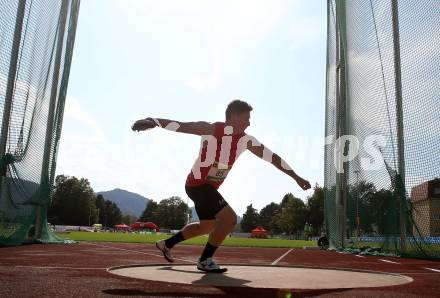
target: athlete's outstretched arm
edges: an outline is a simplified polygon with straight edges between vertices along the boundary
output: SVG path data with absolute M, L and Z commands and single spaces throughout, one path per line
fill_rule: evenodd
M 247 144 L 247 149 L 257 156 L 271 163 L 278 169 L 289 176 L 292 177 L 303 190 L 306 190 L 312 188 L 309 182 L 296 174 L 290 166 L 277 154 L 272 152 L 266 147 L 262 143 L 258 142 L 255 138 L 251 138 Z
M 165 129 L 177 132 L 199 135 L 212 135 L 214 131 L 214 125 L 210 123 L 201 121 L 195 122 L 181 122 L 173 120 L 157 118 L 150 118 L 138 120 L 132 125 L 132 130 L 137 131 L 141 131 L 149 129 L 156 127 L 161 127 Z

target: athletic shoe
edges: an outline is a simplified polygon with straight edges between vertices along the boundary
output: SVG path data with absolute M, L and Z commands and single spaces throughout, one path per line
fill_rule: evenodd
M 211 259 L 213 258 L 207 258 L 206 260 L 202 261 L 199 260 L 197 264 L 197 269 L 210 273 L 223 273 L 227 271 L 227 268 L 221 268 Z
M 156 242 L 156 246 L 163 254 L 163 255 L 168 262 L 174 262 L 174 259 L 171 252 L 171 248 L 170 250 L 165 244 L 165 240 L 160 240 Z

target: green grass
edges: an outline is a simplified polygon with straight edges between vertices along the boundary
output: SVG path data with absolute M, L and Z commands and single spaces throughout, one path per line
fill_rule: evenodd
M 79 241 L 108 242 L 144 243 L 155 243 L 157 240 L 169 238 L 171 235 L 163 234 L 142 234 L 120 233 L 102 233 L 80 232 L 71 232 L 67 233 L 57 233 L 58 236 L 64 238 Z M 224 246 L 245 247 L 267 247 L 290 248 L 301 248 L 304 246 L 316 246 L 316 241 L 289 240 L 275 239 L 265 239 L 243 238 L 227 237 L 222 245 Z M 194 245 L 205 245 L 207 240 L 207 236 L 200 236 L 184 241 L 183 244 Z

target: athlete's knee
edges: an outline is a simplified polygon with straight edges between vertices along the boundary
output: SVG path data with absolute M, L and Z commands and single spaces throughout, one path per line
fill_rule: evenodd
M 230 212 L 230 213 L 228 217 L 229 221 L 229 224 L 234 227 L 236 226 L 237 222 L 237 216 L 234 210 L 231 207 Z
M 232 221 L 231 219 L 230 226 L 231 227 L 229 228 L 234 229 L 237 224 L 237 219 L 235 215 L 235 217 Z
M 237 223 L 237 216 L 234 211 L 233 213 L 232 211 L 232 213 L 228 219 L 228 223 L 231 227 L 232 225 L 234 228 Z
M 221 222 L 228 225 L 232 225 L 235 226 L 237 222 L 237 216 L 233 209 L 228 205 L 227 205 L 216 215 L 216 219 Z
M 210 220 L 208 221 L 200 221 L 199 224 L 199 228 L 202 233 L 207 234 L 211 232 L 214 228 L 215 226 L 215 222 L 214 220 Z
M 224 217 L 220 219 L 224 224 L 231 228 L 235 227 L 237 223 L 237 215 L 232 211 L 231 213 Z
M 230 218 L 230 221 L 229 219 L 228 224 L 230 228 L 234 228 L 237 224 L 237 217 L 234 213 L 234 216 Z
M 232 225 L 234 228 L 237 224 L 237 216 L 238 215 L 234 214 L 234 217 L 232 221 Z

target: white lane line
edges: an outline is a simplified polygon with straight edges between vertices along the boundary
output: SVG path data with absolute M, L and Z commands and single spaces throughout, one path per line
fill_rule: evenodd
M 359 255 L 354 255 L 357 257 L 362 258 L 367 258 L 365 256 Z
M 379 259 L 379 260 L 384 262 L 396 264 L 400 264 L 400 263 L 387 260 L 383 259 Z
M 22 268 L 41 269 L 64 269 L 83 270 L 105 270 L 108 268 L 100 267 L 78 267 L 60 266 L 28 266 L 18 265 L 12 267 L 18 268 Z
M 124 251 L 141 254 L 163 258 L 163 255 L 159 254 L 148 253 L 139 251 L 126 249 L 110 246 L 109 246 L 98 244 L 87 242 L 86 243 L 88 244 L 98 246 L 98 247 L 102 247 L 114 249 Z M 179 258 L 173 258 L 176 260 L 182 261 L 195 264 L 197 263 L 196 261 Z
M 440 274 L 440 270 L 426 267 L 422 267 L 425 269 L 430 270 L 435 272 L 439 272 Z
M 275 265 L 283 258 L 293 250 L 294 249 L 291 249 L 285 253 L 280 257 L 273 262 L 272 261 L 271 265 Z

